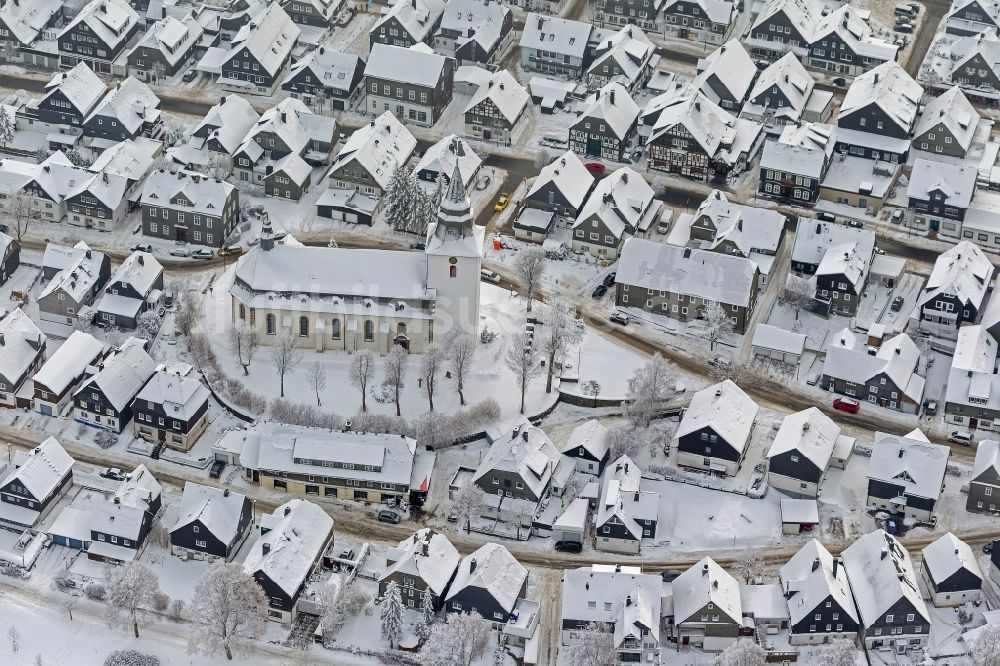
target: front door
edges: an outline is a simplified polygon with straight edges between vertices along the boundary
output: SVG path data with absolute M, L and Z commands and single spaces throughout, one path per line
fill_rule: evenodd
M 410 351 L 410 342 L 407 336 L 403 335 L 398 335 L 393 339 L 394 344 L 403 347 L 406 351 Z
M 602 152 L 602 145 L 600 137 L 587 137 L 586 155 L 600 156 Z
M 978 425 L 978 419 L 976 418 L 970 418 L 969 422 L 969 426 L 970 430 L 974 431 L 977 429 Z
M 175 227 L 175 236 L 177 241 L 182 242 L 187 242 L 187 228 L 177 226 L 179 227 Z
M 166 433 L 165 431 L 161 429 L 162 430 L 158 430 L 158 440 L 161 441 L 165 441 L 166 439 Z

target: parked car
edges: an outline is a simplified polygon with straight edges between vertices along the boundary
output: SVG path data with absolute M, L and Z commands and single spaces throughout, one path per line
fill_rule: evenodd
M 175 247 L 170 250 L 169 255 L 177 257 L 190 257 L 192 252 L 190 248 L 182 247 Z
M 582 550 L 582 542 L 563 540 L 555 542 L 555 550 L 560 552 L 575 553 L 580 553 Z
M 895 312 L 899 312 L 902 308 L 905 301 L 904 296 L 896 296 L 893 300 L 890 306 L 891 311 Z
M 215 255 L 212 251 L 206 248 L 199 248 L 191 253 L 192 258 L 207 260 L 213 259 Z
M 910 34 L 914 32 L 914 27 L 911 23 L 907 22 L 900 22 L 895 24 L 894 29 L 897 32 L 905 34 Z
M 816 218 L 820 220 L 831 222 L 835 222 L 836 218 L 834 214 L 825 211 L 821 211 L 816 214 Z
M 244 253 L 244 249 L 239 246 L 229 246 L 221 248 L 217 251 L 218 256 L 222 257 L 233 256 L 238 257 Z
M 495 284 L 499 284 L 501 280 L 500 276 L 496 272 L 485 269 L 481 269 L 481 279 Z
M 175 292 L 171 290 L 166 292 L 164 296 L 164 300 L 163 303 L 166 308 L 172 308 L 174 304 L 175 298 Z
M 958 443 L 969 447 L 973 442 L 973 438 L 972 434 L 966 431 L 951 431 L 947 438 L 949 442 Z
M 212 464 L 210 470 L 210 477 L 214 479 L 220 478 L 222 471 L 225 466 L 225 462 L 221 460 L 215 460 Z
M 821 376 L 820 373 L 813 373 L 808 376 L 806 384 L 810 386 L 814 386 L 818 384 Z
M 858 400 L 851 398 L 838 398 L 833 401 L 833 408 L 853 414 L 858 412 L 860 408 L 860 403 Z
M 891 213 L 890 217 L 890 221 L 894 224 L 899 224 L 903 222 L 904 217 L 905 213 L 902 209 L 897 208 Z
M 615 283 L 616 275 L 616 271 L 611 271 L 603 280 L 603 285 L 609 287 L 613 286 Z
M 840 87 L 845 87 L 846 85 L 846 79 L 843 77 L 837 77 L 832 80 L 833 85 Z
M 891 518 L 887 518 L 885 522 L 885 530 L 888 534 L 893 535 L 898 534 L 898 527 L 895 519 Z
M 924 412 L 926 416 L 935 416 L 938 408 L 938 402 L 935 400 L 926 400 L 924 404 Z
M 148 244 L 137 243 L 130 246 L 129 249 L 130 252 L 134 252 L 138 251 L 150 253 L 152 252 L 152 245 Z
M 657 232 L 660 234 L 668 234 L 670 224 L 668 220 L 662 218 L 657 225 Z
M 630 320 L 629 316 L 623 313 L 617 312 L 613 312 L 609 318 L 611 322 L 618 323 L 626 327 L 629 324 Z
M 584 164 L 585 168 L 592 174 L 598 176 L 602 175 L 606 172 L 606 166 L 599 162 L 589 162 Z
M 0 224 L 0 232 L 4 233 L 8 233 L 9 231 L 9 226 L 6 224 Z
M 596 287 L 592 293 L 592 297 L 596 299 L 604 296 L 607 292 L 607 287 L 602 284 Z
M 423 242 L 415 242 L 410 244 L 410 249 L 417 250 L 421 250 L 421 251 L 426 249 L 426 244 Z
M 983 553 L 987 554 L 991 553 L 994 547 L 995 541 L 989 541 L 984 544 L 982 548 Z
M 198 76 L 199 72 L 194 69 L 190 69 L 186 71 L 182 78 L 183 82 L 190 82 L 194 80 Z
M 400 523 L 401 519 L 400 515 L 397 512 L 386 509 L 379 511 L 378 516 L 378 521 L 381 522 L 396 524 Z
M 728 365 L 728 362 L 724 356 L 720 355 L 715 355 L 709 362 L 710 365 L 714 367 L 722 367 Z
M 119 468 L 104 468 L 99 474 L 99 476 L 109 479 L 118 480 L 123 480 L 126 478 L 123 470 Z
M 494 207 L 495 212 L 501 212 L 505 210 L 509 203 L 509 194 L 501 194 L 496 203 Z

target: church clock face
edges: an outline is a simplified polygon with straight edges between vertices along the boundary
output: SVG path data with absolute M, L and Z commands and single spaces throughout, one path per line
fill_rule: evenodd
M 456 257 L 450 257 L 448 261 L 449 261 L 449 264 L 453 265 L 457 264 L 458 260 Z

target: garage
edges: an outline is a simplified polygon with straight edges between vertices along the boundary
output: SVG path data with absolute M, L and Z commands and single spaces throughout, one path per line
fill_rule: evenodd
M 81 550 L 86 549 L 90 544 L 90 513 L 83 509 L 67 506 L 61 510 L 48 531 L 50 537 L 55 544 Z
M 360 224 L 371 225 L 380 203 L 380 199 L 362 194 L 352 189 L 327 188 L 316 202 L 317 216 L 354 224 Z
M 780 508 L 783 534 L 816 533 L 819 523 L 818 505 L 815 500 L 799 499 L 780 499 Z
M 577 497 L 553 524 L 553 540 L 558 541 L 568 541 L 582 544 L 584 540 L 588 509 L 587 499 Z

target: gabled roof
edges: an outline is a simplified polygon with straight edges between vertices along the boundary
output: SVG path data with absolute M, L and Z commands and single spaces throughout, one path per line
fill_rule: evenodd
M 965 209 L 969 207 L 977 187 L 978 169 L 976 165 L 962 164 L 950 164 L 918 157 L 914 162 L 906 192 L 908 197 L 924 200 L 930 199 L 931 192 L 941 191 L 946 197 L 945 203 L 950 207 Z
M 647 641 L 651 639 L 658 645 L 660 639 L 658 631 L 661 619 L 658 610 L 660 606 L 659 600 L 651 598 L 642 585 L 636 584 L 628 593 L 624 602 L 620 606 L 614 622 L 614 645 L 619 648 L 627 638 L 639 641 Z
M 395 168 L 405 164 L 411 157 L 416 146 L 416 139 L 392 113 L 386 111 L 376 119 L 354 131 L 342 147 L 330 172 L 335 172 L 351 161 L 356 161 L 365 169 L 380 188 L 386 190 Z
M 141 251 L 137 251 L 129 255 L 114 274 L 111 283 L 128 283 L 140 294 L 148 294 L 164 270 L 159 263 L 151 254 Z
M 301 31 L 281 6 L 276 3 L 268 6 L 266 10 L 243 26 L 233 39 L 227 60 L 238 54 L 243 48 L 247 49 L 260 64 L 261 69 L 272 76 L 278 73 L 288 59 Z
M 616 636 L 619 631 L 617 624 L 621 621 L 630 624 L 639 618 L 631 612 L 623 613 L 623 606 L 642 598 L 648 606 L 641 621 L 648 621 L 649 617 L 659 618 L 663 583 L 659 576 L 641 573 L 639 567 L 594 564 L 590 566 L 563 571 L 563 580 L 561 600 L 561 617 L 563 621 L 572 620 L 586 624 L 592 622 L 612 624 L 616 625 Z M 631 632 L 632 628 L 624 625 L 620 631 Z M 651 634 L 657 633 L 654 629 Z
M 583 203 L 594 182 L 594 177 L 585 167 L 581 159 L 570 149 L 543 168 L 533 182 L 526 196 L 530 197 L 544 187 L 551 183 L 560 191 L 570 205 L 575 208 L 579 208 Z
M 530 96 L 523 86 L 505 68 L 490 76 L 488 81 L 480 85 L 464 109 L 465 114 L 487 99 L 491 100 L 499 111 L 509 123 L 513 123 L 523 112 L 530 100 Z
M 96 286 L 101 277 L 101 270 L 106 260 L 105 254 L 87 249 L 79 253 L 75 253 L 65 267 L 55 275 L 39 294 L 39 298 L 44 298 L 60 290 L 64 292 L 76 301 L 81 301 L 90 290 Z
M 182 17 L 177 17 L 169 15 L 153 24 L 147 31 L 132 50 L 143 48 L 158 51 L 169 64 L 176 64 L 189 55 L 193 46 L 199 41 L 204 33 L 204 29 L 195 18 L 188 14 Z
M 21 308 L 15 308 L 0 319 L 0 377 L 10 382 L 16 382 L 34 364 L 39 350 L 47 339 L 32 319 L 25 314 Z
M 767 23 L 773 16 L 781 12 L 786 16 L 790 24 L 806 39 L 810 38 L 823 13 L 823 3 L 818 0 L 767 0 L 764 4 L 752 26 L 752 30 Z
M 841 436 L 841 428 L 829 417 L 815 407 L 790 414 L 784 418 L 767 454 L 768 459 L 789 452 L 796 451 L 811 461 L 821 472 L 827 469 L 834 447 Z
M 940 496 L 950 453 L 949 448 L 908 436 L 903 437 L 877 432 L 875 437 L 868 469 L 868 478 L 903 487 L 902 494 L 935 500 Z
M 72 20 L 59 33 L 60 39 L 81 22 L 86 23 L 91 33 L 97 36 L 103 44 L 113 49 L 125 40 L 139 23 L 140 18 L 138 14 L 129 4 L 126 0 L 92 0 L 80 10 Z
M 673 598 L 675 623 L 680 624 L 691 621 L 694 614 L 704 608 L 707 604 L 712 603 L 733 623 L 738 624 L 742 622 L 742 609 L 739 583 L 710 557 L 706 557 L 685 571 L 673 581 Z
M 675 434 L 678 438 L 706 427 L 711 428 L 732 447 L 741 453 L 745 450 L 759 409 L 758 405 L 735 383 L 728 379 L 722 382 L 699 391 L 694 394 Z
M 976 456 L 973 468 L 972 479 L 977 480 L 988 470 L 992 470 L 1000 478 L 1000 441 L 994 440 L 982 440 L 977 446 Z
M 618 76 L 624 80 L 615 79 L 629 87 L 636 84 L 643 74 L 657 59 L 655 47 L 644 31 L 633 25 L 626 25 L 616 32 L 602 39 L 593 46 L 594 59 L 588 70 L 588 74 L 602 77 L 601 68 L 611 62 L 615 63 L 622 72 Z
M 810 41 L 813 45 L 835 34 L 853 54 L 879 61 L 893 61 L 896 57 L 898 46 L 888 41 L 874 36 L 871 27 L 854 6 L 843 4 L 820 18 L 812 34 Z
M 858 608 L 862 625 L 867 628 L 880 620 L 885 613 L 901 600 L 907 600 L 920 615 L 921 624 L 929 625 L 931 621 L 925 604 L 918 589 L 914 567 L 908 551 L 891 535 L 880 529 L 863 536 L 843 551 L 842 558 L 847 571 L 851 589 Z
M 859 293 L 869 272 L 871 263 L 871 255 L 867 255 L 861 247 L 860 241 L 852 241 L 828 247 L 820 262 L 815 274 L 819 276 L 831 275 L 836 276 L 844 276 L 853 287 L 855 292 Z
M 945 581 L 954 574 L 963 569 L 981 580 L 985 579 L 978 563 L 976 554 L 968 543 L 958 538 L 951 532 L 947 532 L 924 548 L 922 552 L 923 565 L 927 570 L 935 584 L 939 584 Z
M 266 110 L 248 131 L 236 152 L 247 152 L 256 158 L 264 153 L 263 139 L 258 139 L 263 133 L 274 134 L 287 146 L 291 153 L 302 153 L 313 138 L 309 122 L 315 114 L 298 99 L 288 97 Z M 327 118 L 329 131 L 332 136 L 335 120 Z
M 707 155 L 714 156 L 735 142 L 737 133 L 737 119 L 699 91 L 678 96 L 662 110 L 647 140 L 647 144 L 654 141 L 678 124 L 682 125 Z
M 518 562 L 504 546 L 494 543 L 487 543 L 462 559 L 458 566 L 455 578 L 449 589 L 448 597 L 449 601 L 468 586 L 484 590 L 509 614 L 514 608 L 516 602 L 521 597 L 522 589 L 527 580 L 528 570 Z
M 819 265 L 831 247 L 851 243 L 858 243 L 858 255 L 869 257 L 873 256 L 875 245 L 875 232 L 868 229 L 862 229 L 801 216 L 798 220 L 791 258 L 792 262 Z
M 1 488 L 16 480 L 25 487 L 34 498 L 40 501 L 46 498 L 70 472 L 75 460 L 68 454 L 54 437 L 49 437 L 22 457 L 20 466 L 10 471 L 0 482 Z
M 401 26 L 415 42 L 424 42 L 429 36 L 431 31 L 437 24 L 444 10 L 445 4 L 444 0 L 397 0 L 388 8 L 383 9 L 382 15 L 371 28 L 370 33 L 376 33 L 381 26 L 392 18 L 396 19 Z
M 324 546 L 333 529 L 333 519 L 317 505 L 304 499 L 297 498 L 288 501 L 277 508 L 270 517 L 269 530 L 255 542 L 243 564 L 244 571 L 251 575 L 263 575 L 289 596 L 293 598 L 305 582 L 316 562 L 322 554 Z
M 244 97 L 231 94 L 224 97 L 210 109 L 202 121 L 195 128 L 191 135 L 197 135 L 202 128 L 213 128 L 208 137 L 216 139 L 230 154 L 235 152 L 246 135 L 261 117 Z
M 524 25 L 520 43 L 521 47 L 558 53 L 582 60 L 595 27 L 590 23 L 533 13 L 528 15 Z
M 159 108 L 160 100 L 147 84 L 130 76 L 108 93 L 86 118 L 84 122 L 89 122 L 98 116 L 115 119 L 129 132 L 134 134 L 142 127 L 143 123 L 152 123 L 158 121 L 160 114 Z
M 963 240 L 938 256 L 927 282 L 917 299 L 917 306 L 921 307 L 939 295 L 948 294 L 956 296 L 960 304 L 980 308 L 984 302 L 991 283 L 994 270 L 993 264 L 980 247 L 971 241 Z
M 55 74 L 45 87 L 46 95 L 50 94 L 57 89 L 74 107 L 85 115 L 91 111 L 107 91 L 107 87 L 85 62 L 81 62 L 70 70 Z M 91 5 L 95 4 L 98 0 L 94 0 Z
M 137 507 L 149 511 L 150 504 L 162 494 L 162 487 L 145 465 L 140 463 L 133 471 L 128 474 L 115 491 L 112 497 L 113 502 L 124 505 Z
M 462 178 L 463 187 L 468 188 L 482 164 L 482 160 L 466 140 L 453 133 L 444 137 L 436 143 L 428 147 L 414 169 L 414 174 L 427 170 L 435 172 L 447 179 L 452 177 L 457 162 Z
M 417 47 L 405 47 L 376 43 L 372 49 L 365 67 L 365 78 L 371 77 L 425 87 L 436 87 L 441 79 L 442 73 L 448 65 L 449 58 Z
M 391 561 L 379 579 L 383 580 L 397 572 L 420 578 L 435 595 L 442 596 L 459 566 L 460 557 L 458 552 L 445 535 L 430 528 L 422 528 L 409 537 L 400 541 L 397 547 L 386 551 L 387 561 Z
M 74 393 L 74 397 L 93 387 L 97 387 L 116 411 L 121 412 L 132 400 L 153 374 L 156 365 L 145 349 L 145 341 L 133 337 L 126 340 L 117 351 L 106 358 L 99 367 L 99 371 L 82 384 Z
M 437 34 L 447 31 L 456 36 L 456 48 L 460 48 L 470 41 L 478 43 L 485 52 L 489 53 L 498 46 L 503 36 L 504 19 L 512 12 L 504 3 L 487 0 L 450 0 L 445 6 Z
M 525 485 L 537 498 L 542 496 L 560 459 L 559 452 L 544 431 L 525 420 L 516 425 L 511 435 L 503 437 L 493 443 L 474 474 L 473 481 L 477 482 L 495 471 L 503 471 L 515 474 L 522 478 Z
M 857 611 L 851 597 L 846 570 L 843 566 L 838 566 L 834 576 L 834 559 L 829 552 L 815 537 L 797 551 L 779 571 L 783 591 L 788 595 L 788 607 L 790 620 L 793 625 L 812 614 L 830 597 L 840 606 L 841 611 L 847 614 L 850 619 L 858 621 Z
M 621 167 L 611 174 L 599 181 L 582 208 L 573 225 L 574 229 L 584 224 L 594 216 L 599 217 L 610 233 L 621 239 L 627 233 L 633 233 L 648 226 L 645 222 L 656 215 L 663 204 L 654 198 L 655 194 L 652 188 L 642 176 L 629 167 Z
M 923 94 L 923 87 L 918 83 L 895 61 L 887 61 L 856 77 L 845 95 L 838 118 L 842 119 L 872 104 L 877 105 L 894 123 L 909 133 L 914 124 Z
M 63 0 L 31 0 L 31 1 L 6 2 L 0 9 L 0 19 L 22 46 L 30 44 L 36 40 L 51 23 L 54 16 L 63 9 Z
M 211 178 L 199 173 L 183 171 L 173 172 L 160 170 L 152 173 L 144 184 L 140 201 L 142 205 L 166 208 L 177 207 L 185 212 L 200 213 L 221 218 L 225 206 L 235 188 L 231 183 Z M 171 203 L 179 196 L 183 197 L 187 204 L 182 205 Z
M 585 119 L 595 120 L 607 124 L 617 138 L 624 139 L 635 126 L 640 114 L 640 110 L 631 97 L 628 91 L 621 83 L 612 82 L 607 84 L 588 98 L 583 104 L 583 110 L 576 122 L 578 124 Z
M 349 92 L 354 84 L 355 76 L 359 69 L 363 73 L 365 63 L 359 56 L 339 50 L 339 46 L 330 39 L 318 48 L 313 50 L 292 65 L 282 84 L 288 84 L 304 70 L 309 70 L 315 78 L 325 87 L 330 87 L 345 93 Z
M 199 381 L 193 377 L 183 376 L 164 370 L 157 371 L 137 395 L 136 399 L 154 403 L 162 406 L 166 415 L 187 420 L 191 418 L 203 404 L 207 402 L 210 395 L 208 389 Z
M 663 9 L 664 13 L 669 14 L 671 9 L 681 1 L 687 6 L 694 5 L 698 7 L 711 22 L 726 24 L 732 20 L 734 12 L 736 11 L 734 3 L 723 0 L 666 0 Z
M 105 149 L 93 163 L 89 169 L 97 176 L 105 174 L 120 177 L 134 182 L 143 179 L 152 167 L 156 156 L 162 146 L 161 142 L 142 137 L 133 140 L 129 139 L 115 144 Z
M 171 533 L 197 520 L 214 536 L 224 544 L 231 544 L 236 536 L 246 499 L 244 495 L 214 487 L 187 481 L 184 487 L 177 520 L 171 529 Z
M 759 107 L 762 113 L 773 108 L 776 117 L 797 120 L 804 110 L 816 83 L 796 55 L 790 52 L 772 64 L 760 74 L 750 94 L 750 102 L 752 106 Z M 788 102 L 788 106 L 775 106 L 773 101 L 769 104 L 765 104 L 773 88 L 777 88 Z
M 758 249 L 776 252 L 784 235 L 785 216 L 776 211 L 731 202 L 721 190 L 715 189 L 706 197 L 692 217 L 692 222 L 696 222 L 706 215 L 711 220 L 716 229 L 714 240 L 707 245 L 706 249 L 714 249 L 726 241 L 730 241 L 739 249 L 743 256 L 749 256 L 753 250 Z
M 926 104 L 922 114 L 914 129 L 914 137 L 918 138 L 931 131 L 939 124 L 943 124 L 953 137 L 955 141 L 966 152 L 970 147 L 981 117 L 959 86 L 955 85 L 951 88 Z
M 83 374 L 87 367 L 94 363 L 105 350 L 105 345 L 89 334 L 79 331 L 74 331 L 66 341 L 48 359 L 34 376 L 34 381 L 54 393 L 59 394 L 74 380 Z
M 923 395 L 924 379 L 914 371 L 922 354 L 910 337 L 905 332 L 885 341 L 874 356 L 869 354 L 867 348 L 860 343 L 851 331 L 845 328 L 839 333 L 835 334 L 828 349 L 823 371 L 825 375 L 864 385 L 870 380 L 884 372 L 909 399 L 919 403 Z
M 609 445 L 607 438 L 608 428 L 596 419 L 592 419 L 575 428 L 566 442 L 563 446 L 562 453 L 568 455 L 582 447 L 598 461 L 602 460 L 608 455 Z
M 968 61 L 978 56 L 982 59 L 982 62 L 996 74 L 1000 69 L 1000 37 L 993 31 L 986 30 L 974 36 L 959 37 L 952 43 L 949 54 L 952 65 L 951 78 L 954 83 L 957 74 L 962 71 Z
M 709 97 L 717 104 L 721 98 L 719 92 L 712 87 L 714 77 L 737 102 L 745 99 L 758 74 L 758 69 L 743 45 L 738 39 L 731 39 L 697 62 L 697 75 L 690 85 L 691 89 L 698 90 Z

